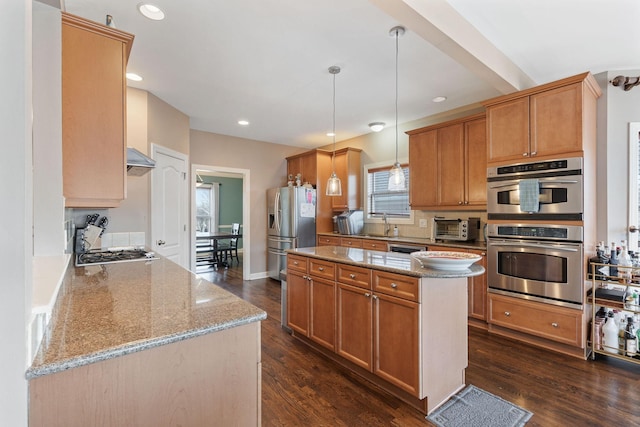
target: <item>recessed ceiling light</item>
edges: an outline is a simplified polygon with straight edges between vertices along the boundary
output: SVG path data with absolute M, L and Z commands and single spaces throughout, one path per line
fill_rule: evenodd
M 126 78 L 132 81 L 142 81 L 143 79 L 140 75 L 133 73 L 126 73 Z
M 245 120 L 238 120 L 237 124 L 238 123 L 240 125 L 245 126 L 249 125 L 249 121 Z
M 448 98 L 444 96 L 437 96 L 432 99 L 433 102 L 437 103 L 445 101 Z
M 139 3 L 137 7 L 138 7 L 139 12 L 149 19 L 158 21 L 164 19 L 165 15 L 163 11 L 155 5 L 147 3 Z
M 368 125 L 372 131 L 376 132 L 380 132 L 385 126 L 385 123 L 383 122 L 373 122 Z
M 336 134 L 332 132 L 328 132 L 327 134 L 326 132 L 326 136 L 331 137 L 335 136 Z

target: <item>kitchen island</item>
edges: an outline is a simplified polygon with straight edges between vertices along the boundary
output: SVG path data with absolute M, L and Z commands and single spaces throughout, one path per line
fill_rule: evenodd
M 295 337 L 374 384 L 428 414 L 465 386 L 465 371 L 468 359 L 467 340 L 467 278 L 483 274 L 484 267 L 474 264 L 465 270 L 438 270 L 425 268 L 412 256 L 399 253 L 332 246 L 320 246 L 287 251 L 287 323 Z
M 146 425 L 209 425 L 213 419 L 223 425 L 260 425 L 260 362 L 260 321 L 267 317 L 264 311 L 184 269 L 171 261 L 162 259 L 68 268 L 54 307 L 52 318 L 32 365 L 25 374 L 29 382 L 29 417 L 31 426 Z

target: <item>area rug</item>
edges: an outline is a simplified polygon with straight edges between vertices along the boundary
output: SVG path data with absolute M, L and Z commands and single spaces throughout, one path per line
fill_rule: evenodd
M 451 397 L 451 398 L 427 417 L 427 420 L 439 427 L 515 427 L 524 426 L 533 414 L 526 410 L 490 393 L 471 385 Z

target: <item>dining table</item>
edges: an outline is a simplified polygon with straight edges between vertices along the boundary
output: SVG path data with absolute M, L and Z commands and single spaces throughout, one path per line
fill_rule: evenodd
M 204 234 L 196 234 L 196 241 L 200 241 L 209 240 L 212 248 L 212 256 L 211 263 L 214 269 L 216 269 L 220 266 L 228 267 L 226 260 L 221 259 L 218 255 L 218 248 L 219 250 L 218 242 L 221 240 L 226 240 L 234 238 L 242 238 L 242 233 L 237 233 L 235 234 L 230 231 L 219 231 L 215 232 L 211 232 Z

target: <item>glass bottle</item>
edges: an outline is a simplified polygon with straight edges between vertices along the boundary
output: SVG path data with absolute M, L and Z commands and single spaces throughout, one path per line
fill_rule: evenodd
M 615 242 L 611 242 L 611 247 L 609 262 L 610 266 L 609 271 L 609 276 L 616 277 L 617 277 L 618 272 L 617 267 L 618 262 L 616 249 Z
M 628 316 L 626 328 L 625 333 L 625 337 L 626 355 L 631 357 L 635 357 L 637 353 L 637 343 L 636 328 L 634 322 L 633 316 Z
M 618 354 L 622 355 L 626 355 L 626 338 L 627 320 L 625 316 L 621 313 L 619 320 L 618 341 Z
M 619 280 L 623 283 L 630 283 L 632 274 L 631 270 L 632 264 L 631 259 L 627 251 L 626 241 L 625 243 L 624 239 L 621 243 L 621 251 L 618 260 L 618 274 Z

